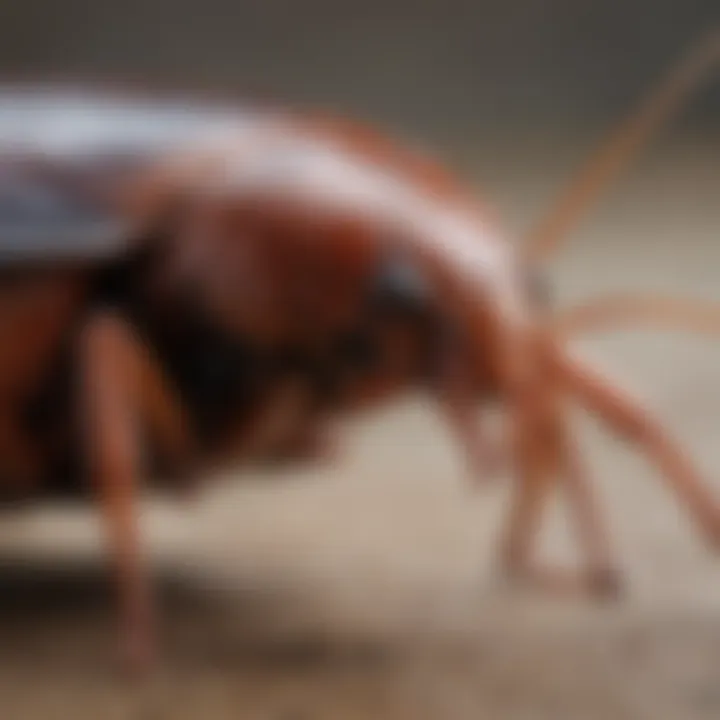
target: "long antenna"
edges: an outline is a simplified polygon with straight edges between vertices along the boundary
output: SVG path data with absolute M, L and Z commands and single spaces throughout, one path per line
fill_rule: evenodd
M 652 89 L 635 110 L 592 155 L 587 163 L 561 193 L 559 198 L 538 225 L 528 236 L 522 252 L 529 265 L 538 265 L 548 258 L 568 236 L 569 232 L 578 224 L 598 197 L 626 166 L 630 160 L 660 127 L 678 110 L 689 95 L 720 63 L 720 29 L 716 28 L 703 41 L 695 45 L 658 85 Z
M 646 294 L 622 293 L 594 299 L 560 312 L 551 321 L 550 327 L 557 336 L 569 338 L 585 333 L 627 329 L 642 325 L 658 329 L 683 331 L 712 336 L 720 336 L 720 305 L 711 301 L 658 294 Z

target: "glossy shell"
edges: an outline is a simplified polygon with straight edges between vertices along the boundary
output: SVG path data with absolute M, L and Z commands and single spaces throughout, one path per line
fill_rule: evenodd
M 234 132 L 257 119 L 256 114 L 229 105 L 136 97 L 91 90 L 49 86 L 0 86 L 0 265 L 74 260 L 87 261 L 116 256 L 126 248 L 132 230 L 128 219 L 111 202 L 120 187 L 132 182 L 162 158 L 223 133 Z

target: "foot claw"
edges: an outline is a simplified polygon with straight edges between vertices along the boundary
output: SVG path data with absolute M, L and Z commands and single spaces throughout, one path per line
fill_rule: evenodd
M 603 600 L 617 600 L 622 596 L 624 588 L 623 580 L 620 572 L 612 568 L 605 568 L 594 571 L 590 575 L 588 585 L 589 590 L 594 597 Z
M 623 583 L 621 574 L 613 568 L 601 568 L 585 573 L 580 573 L 551 568 L 527 568 L 522 570 L 514 569 L 505 572 L 505 577 L 514 585 L 532 586 L 548 592 L 556 596 L 589 596 L 596 599 L 605 600 L 616 600 L 622 595 Z

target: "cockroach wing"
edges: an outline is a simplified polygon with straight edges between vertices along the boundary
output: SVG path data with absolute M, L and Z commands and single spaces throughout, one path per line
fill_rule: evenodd
M 237 108 L 193 102 L 136 97 L 93 90 L 41 85 L 0 86 L 0 264 L 70 261 L 90 262 L 118 255 L 130 247 L 134 226 L 118 197 L 156 163 L 178 151 L 186 151 L 222 132 L 237 132 L 253 116 Z
M 57 173 L 57 168 L 51 173 L 37 172 L 37 165 L 26 169 L 21 162 L 6 163 L 0 160 L 0 264 L 7 265 L 61 261 L 93 261 L 117 255 L 127 247 L 132 233 L 131 223 L 107 204 L 84 193 L 70 180 Z

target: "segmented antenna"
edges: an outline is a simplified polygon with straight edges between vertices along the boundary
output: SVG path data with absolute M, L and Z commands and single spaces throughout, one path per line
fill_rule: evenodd
M 634 327 L 638 323 L 660 329 L 692 332 L 712 336 L 720 336 L 720 305 L 704 300 L 653 294 L 644 295 L 627 293 L 594 299 L 561 312 L 552 319 L 552 329 L 557 335 L 568 338 L 587 332 L 598 332 L 602 330 Z
M 559 198 L 534 230 L 529 233 L 522 251 L 529 265 L 539 265 L 558 249 L 607 187 L 627 165 L 633 157 L 658 129 L 668 121 L 692 92 L 720 66 L 720 29 L 716 28 L 699 43 L 695 44 L 691 49 L 660 83 L 649 92 L 636 109 L 600 146 L 585 165 L 560 194 Z

